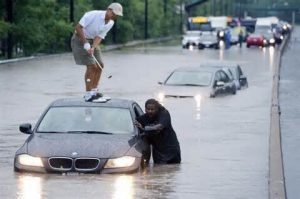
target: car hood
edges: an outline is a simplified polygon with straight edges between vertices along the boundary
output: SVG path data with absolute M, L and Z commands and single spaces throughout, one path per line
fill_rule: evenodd
M 51 157 L 55 156 L 68 157 L 95 157 L 104 158 L 115 157 L 119 157 L 125 154 L 130 148 L 129 141 L 132 137 L 132 135 L 114 135 L 92 134 L 40 134 L 36 133 L 29 141 L 27 145 L 27 151 L 29 155 L 40 157 Z
M 191 41 L 198 41 L 199 39 L 199 37 L 195 36 L 187 36 L 189 37 L 184 37 L 184 40 Z
M 166 96 L 164 97 L 183 97 L 181 98 L 188 97 L 193 97 L 197 95 L 200 95 L 204 97 L 208 97 L 210 95 L 211 89 L 209 86 L 172 86 L 164 85 L 166 86 L 161 86 L 163 87 L 159 90 Z
M 214 37 L 212 38 L 202 38 L 201 37 L 200 42 L 205 43 L 216 43 L 217 41 L 218 40 Z

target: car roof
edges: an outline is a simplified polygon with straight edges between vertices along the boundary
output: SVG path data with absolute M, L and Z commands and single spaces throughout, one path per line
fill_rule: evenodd
M 188 72 L 199 72 L 203 71 L 208 72 L 216 72 L 217 70 L 216 68 L 210 67 L 180 67 L 176 69 L 175 68 L 174 73 L 175 71 Z
M 232 67 L 236 67 L 240 64 L 236 63 L 230 62 L 209 62 L 207 63 L 202 63 L 201 62 L 200 67 L 211 67 L 220 68 L 229 67 L 227 68 Z
M 49 105 L 52 107 L 80 107 L 84 106 L 84 107 L 88 106 L 95 107 L 108 107 L 125 108 L 129 108 L 133 105 L 132 104 L 136 103 L 135 101 L 131 100 L 115 98 L 110 99 L 104 102 L 87 102 L 82 98 L 61 98 L 63 99 L 58 99 L 54 101 Z

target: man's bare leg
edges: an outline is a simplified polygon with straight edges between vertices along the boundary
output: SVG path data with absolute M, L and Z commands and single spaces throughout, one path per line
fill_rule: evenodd
M 95 75 L 97 67 L 95 64 L 91 64 L 93 65 L 87 65 L 87 67 L 85 75 L 85 79 L 86 91 L 91 91 L 94 87 Z
M 95 73 L 93 85 L 93 88 L 97 88 L 99 84 L 102 72 L 102 68 L 101 70 L 99 67 L 95 70 L 96 72 Z

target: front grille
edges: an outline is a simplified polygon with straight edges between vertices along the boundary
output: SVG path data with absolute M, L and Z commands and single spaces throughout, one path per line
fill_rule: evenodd
M 95 158 L 77 158 L 75 161 L 75 169 L 79 171 L 88 171 L 95 170 L 98 166 L 100 162 L 100 160 Z
M 73 161 L 71 158 L 59 157 L 55 157 L 53 158 L 49 158 L 49 164 L 51 168 L 56 170 L 63 171 L 67 171 L 72 169 Z

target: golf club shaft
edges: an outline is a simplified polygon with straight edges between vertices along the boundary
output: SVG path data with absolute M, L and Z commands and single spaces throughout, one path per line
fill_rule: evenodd
M 103 67 L 101 65 L 92 53 L 92 56 L 97 65 L 100 67 L 103 72 Z

